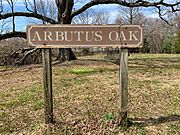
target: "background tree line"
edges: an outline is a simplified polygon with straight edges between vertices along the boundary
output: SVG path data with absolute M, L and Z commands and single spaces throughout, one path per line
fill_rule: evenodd
M 19 10 L 16 5 L 19 0 L 0 0 L 0 33 L 0 40 L 3 40 L 4 45 L 5 46 L 1 45 L 1 50 L 6 50 L 5 52 L 1 51 L 1 55 L 4 53 L 8 56 L 4 61 L 7 61 L 7 59 L 13 59 L 10 61 L 15 61 L 20 64 L 27 63 L 26 60 L 30 55 L 34 54 L 38 55 L 41 51 L 39 49 L 35 49 L 26 45 L 23 49 L 22 43 L 26 44 L 25 40 L 20 41 L 22 37 L 26 39 L 26 33 L 17 29 L 17 25 L 16 20 L 20 17 L 26 18 L 27 24 L 33 23 L 42 24 L 107 24 L 111 23 L 116 24 L 140 24 L 144 25 L 144 31 L 145 35 L 144 42 L 144 47 L 140 49 L 132 50 L 132 52 L 153 53 L 180 53 L 180 13 L 178 13 L 180 4 L 180 2 L 176 1 L 173 3 L 162 0 L 158 0 L 154 2 L 150 0 L 143 1 L 137 0 L 123 0 L 125 1 L 117 0 L 90 0 L 92 1 L 84 0 L 52 0 L 48 1 L 42 0 L 23 0 L 23 11 Z M 56 50 L 56 58 L 61 61 L 70 60 L 75 60 L 76 58 L 71 48 L 66 49 L 62 49 Z M 112 16 L 109 11 L 103 10 L 98 10 L 95 6 L 100 4 L 115 4 L 119 5 L 118 14 L 117 16 Z M 155 8 L 159 18 L 155 17 L 147 17 L 142 11 L 147 7 L 151 7 Z M 32 62 L 38 61 L 36 57 Z M 1 60 L 5 56 L 1 56 Z M 84 49 L 85 52 L 89 50 Z M 8 47 L 10 51 L 7 51 Z M 17 46 L 21 46 L 20 48 Z

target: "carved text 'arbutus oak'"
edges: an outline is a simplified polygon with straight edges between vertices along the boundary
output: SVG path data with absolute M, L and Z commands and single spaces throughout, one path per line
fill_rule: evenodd
M 81 47 L 122 47 L 133 48 L 142 47 L 143 43 L 143 29 L 141 25 L 31 25 L 27 27 L 27 29 L 28 43 L 38 48 L 60 48 Z

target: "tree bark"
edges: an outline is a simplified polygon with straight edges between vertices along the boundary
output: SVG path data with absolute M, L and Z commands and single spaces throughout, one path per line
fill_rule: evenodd
M 72 19 L 71 16 L 73 6 L 74 2 L 74 0 L 56 0 L 56 2 L 58 9 L 58 22 L 61 24 L 71 24 Z M 66 61 L 75 60 L 77 59 L 73 52 L 71 48 L 60 48 L 59 51 L 58 60 L 62 62 Z

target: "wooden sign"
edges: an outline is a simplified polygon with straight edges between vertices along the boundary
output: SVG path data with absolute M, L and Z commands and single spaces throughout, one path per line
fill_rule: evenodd
M 141 25 L 64 25 L 61 24 L 57 25 L 31 25 L 27 27 L 27 32 L 28 42 L 29 44 L 38 48 L 61 48 L 80 47 L 118 47 L 133 48 L 142 47 L 143 43 L 143 29 Z
M 128 63 L 128 48 L 133 48 L 142 47 L 143 43 L 143 29 L 141 25 L 62 25 L 31 25 L 27 27 L 27 35 L 28 43 L 38 48 L 45 48 L 42 51 L 43 71 L 44 93 L 45 115 L 45 124 L 49 124 L 54 122 L 53 117 L 53 112 L 52 79 L 52 71 L 51 52 L 51 48 L 60 48 L 83 47 L 121 47 L 120 56 L 120 73 L 119 77 L 120 87 L 119 91 L 120 95 L 120 115 L 121 113 L 123 123 L 127 123 L 127 112 L 128 90 L 128 69 L 127 71 Z

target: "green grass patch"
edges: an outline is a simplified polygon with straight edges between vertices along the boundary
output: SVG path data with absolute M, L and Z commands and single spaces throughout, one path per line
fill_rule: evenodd
M 109 112 L 104 115 L 104 119 L 109 121 L 110 120 L 114 120 L 115 118 L 115 117 L 114 113 L 110 112 Z
M 79 75 L 87 74 L 91 74 L 99 72 L 99 73 L 106 72 L 114 72 L 118 71 L 118 68 L 113 69 L 109 68 L 97 68 L 83 67 L 79 67 L 81 68 L 76 68 L 68 70 L 68 73 Z
M 99 71 L 93 68 L 91 68 L 85 67 L 87 68 L 83 67 L 85 68 L 77 68 L 69 70 L 69 73 L 74 74 L 80 75 L 83 74 L 88 74 L 97 72 Z
M 10 70 L 14 70 L 18 68 L 14 67 L 4 66 L 0 66 L 0 72 L 3 71 Z
M 6 66 L 0 66 L 0 71 L 2 71 L 6 70 Z
M 143 60 L 144 58 L 144 60 L 153 59 L 157 59 L 161 60 L 168 59 L 180 59 L 180 54 L 130 54 L 130 55 L 129 59 L 138 60 L 139 59 Z
M 4 112 L 0 112 L 0 118 L 4 117 L 5 115 L 5 113 Z
M 41 84 L 34 84 L 33 86 L 25 88 L 22 92 L 19 92 L 19 90 L 13 89 L 13 91 L 11 91 L 15 94 L 13 95 L 17 95 L 14 97 L 12 97 L 13 94 L 3 94 L 3 96 L 6 96 L 6 98 L 4 98 L 3 102 L 0 103 L 0 109 L 11 108 L 17 107 L 18 106 L 25 105 L 25 104 L 37 101 L 39 98 L 40 93 L 44 92 L 42 91 L 42 87 Z
M 33 106 L 34 110 L 38 110 L 43 108 L 44 104 L 44 100 L 39 100 L 35 102 Z
M 138 134 L 136 135 L 147 135 L 147 132 L 144 127 L 141 127 L 139 130 Z
M 167 128 L 167 134 L 170 135 L 178 133 L 180 133 L 180 126 L 179 126 L 175 124 L 170 124 Z

